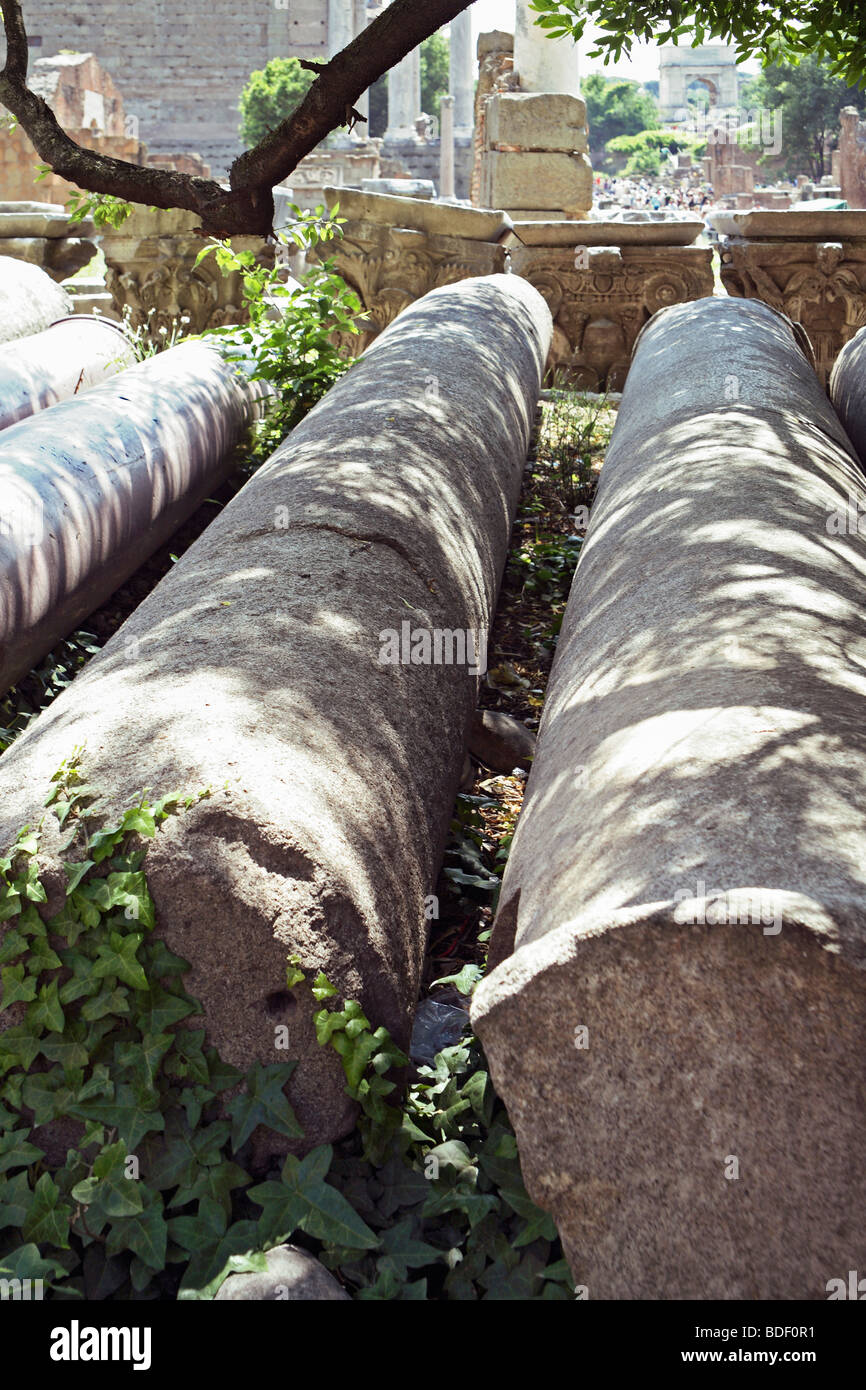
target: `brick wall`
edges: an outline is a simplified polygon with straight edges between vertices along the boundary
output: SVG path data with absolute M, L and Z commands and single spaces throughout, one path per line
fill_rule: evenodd
M 123 93 L 127 114 L 138 119 L 138 135 L 155 154 L 179 151 L 200 154 L 219 176 L 239 151 L 237 101 L 249 75 L 273 56 L 323 57 L 327 47 L 327 0 L 185 0 L 182 5 L 173 0 L 26 0 L 24 10 L 33 56 L 49 56 L 68 50 L 93 53 Z

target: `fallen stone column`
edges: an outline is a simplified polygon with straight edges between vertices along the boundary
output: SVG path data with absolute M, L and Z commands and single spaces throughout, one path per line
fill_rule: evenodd
M 0 344 L 41 332 L 53 322 L 69 313 L 70 301 L 66 291 L 38 266 L 7 256 L 0 256 Z
M 649 322 L 638 341 L 561 633 L 525 803 L 509 857 L 491 947 L 491 972 L 476 992 L 472 1017 L 515 1127 L 528 1190 L 556 1219 L 576 1284 L 601 1299 L 825 1299 L 829 1281 L 866 1266 L 864 1055 L 866 1051 L 866 561 L 861 537 L 838 528 L 850 493 L 865 500 L 864 480 L 848 440 L 785 319 L 760 303 L 710 298 L 665 309 Z
M 346 1132 L 354 1119 L 339 1058 L 315 1041 L 309 986 L 286 990 L 286 957 L 296 953 L 308 974 L 324 970 L 343 995 L 361 1000 L 370 1020 L 407 1044 L 420 981 L 427 928 L 437 911 L 433 893 L 486 657 L 486 645 L 552 328 L 544 300 L 520 277 L 497 275 L 440 288 L 406 309 L 287 439 L 64 694 L 0 759 L 0 845 L 38 813 L 51 774 L 75 745 L 86 744 L 86 772 L 113 812 L 122 810 L 141 789 L 213 788 L 213 795 L 168 824 L 149 853 L 146 867 L 162 936 L 192 966 L 185 987 L 203 1002 L 209 1039 L 236 1066 L 300 1058 L 288 1091 L 311 1144 Z M 41 861 L 52 871 L 53 840 Z
M 0 347 L 0 430 L 63 400 L 82 392 L 135 363 L 135 358 L 131 343 L 119 327 L 110 321 L 92 316 L 76 315 L 61 320 L 42 332 Z
M 866 467 L 866 329 L 861 329 L 841 350 L 831 373 L 828 387 L 831 400 L 865 469 Z M 866 534 L 866 522 L 862 530 Z
M 0 435 L 0 693 L 6 690 L 125 581 L 164 542 L 237 465 L 232 453 L 251 421 L 263 388 L 240 377 L 212 346 L 191 342 L 162 353 L 75 397 L 7 428 Z

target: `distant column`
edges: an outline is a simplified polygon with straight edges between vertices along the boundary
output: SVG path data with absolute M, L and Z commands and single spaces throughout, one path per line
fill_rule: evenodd
M 352 0 L 353 15 L 352 32 L 354 38 L 365 30 L 368 20 L 368 9 L 367 0 Z M 369 121 L 369 91 L 365 91 L 355 104 L 356 109 Z M 357 133 L 362 136 L 367 136 L 369 133 L 367 125 L 357 126 Z
M 471 16 L 470 9 L 465 9 L 450 22 L 450 56 L 449 89 L 454 101 L 453 121 L 455 134 L 459 136 L 471 135 L 474 125 L 474 87 L 475 71 Z
M 455 198 L 454 120 L 455 100 L 452 95 L 443 95 L 440 104 L 440 180 L 439 193 L 441 198 Z
M 553 39 L 534 24 L 535 13 L 528 8 L 528 0 L 517 0 L 515 30 L 514 67 L 519 77 L 521 90 L 532 92 L 563 93 L 580 96 L 578 54 L 578 45 L 568 38 Z
M 328 0 L 328 55 L 330 59 L 347 46 L 354 36 L 354 0 Z
M 420 55 L 416 48 L 388 72 L 388 125 L 385 139 L 402 139 L 413 138 L 417 133 L 415 123 L 421 113 L 420 78 Z

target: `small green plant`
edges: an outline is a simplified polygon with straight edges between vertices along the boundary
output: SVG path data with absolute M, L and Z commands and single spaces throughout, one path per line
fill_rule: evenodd
M 121 327 L 131 345 L 136 361 L 144 361 L 175 346 L 187 336 L 187 329 L 191 319 L 187 314 L 170 320 L 170 324 L 161 324 L 155 326 L 153 322 L 157 311 L 152 307 L 143 318 L 134 315 L 131 305 L 123 305 Z
M 197 264 L 207 255 L 213 255 L 224 274 L 239 273 L 242 279 L 244 302 L 249 318 L 248 325 L 215 329 L 209 336 L 223 338 L 228 360 L 254 362 L 251 379 L 269 382 L 276 396 L 260 435 L 260 451 L 266 457 L 342 374 L 348 364 L 335 340 L 335 335 L 357 335 L 362 306 L 357 296 L 336 273 L 332 259 L 321 262 L 307 272 L 302 283 L 287 284 L 282 266 L 263 266 L 251 251 L 234 251 L 229 242 L 214 240 L 199 253 Z M 307 251 L 341 234 L 337 208 L 329 215 L 323 206 L 312 211 L 292 208 L 293 222 L 279 243 Z
M 74 225 L 86 219 L 91 219 L 97 228 L 112 227 L 116 229 L 121 227 L 134 210 L 133 204 L 113 195 L 98 193 L 86 193 L 78 189 L 73 189 L 66 203 L 70 225 Z M 49 165 L 39 164 L 35 182 L 40 182 L 54 172 Z
M 41 663 L 24 677 L 18 685 L 8 690 L 0 699 L 0 754 L 4 751 L 38 714 L 50 704 L 72 681 L 77 673 L 100 648 L 95 635 L 83 629 L 79 629 L 61 642 L 44 657 Z
M 245 1075 L 223 1062 L 192 1022 L 202 1009 L 181 985 L 188 965 L 159 941 L 144 869 L 146 846 L 166 820 L 209 792 L 140 799 L 114 824 L 106 826 L 77 749 L 55 775 L 46 804 L 65 832 L 65 891 L 60 909 L 46 918 L 47 893 L 38 869 L 40 827 L 25 827 L 0 863 L 0 1012 L 13 1011 L 0 1037 L 0 1278 L 42 1279 L 51 1297 L 211 1299 L 232 1271 L 264 1270 L 266 1251 L 289 1239 L 308 1246 L 359 1299 L 570 1298 L 570 1279 L 551 1220 L 534 1206 L 524 1190 L 514 1137 L 473 1038 L 444 1051 L 404 1087 L 407 1059 L 383 1028 L 373 1028 L 357 1001 L 343 1000 L 321 972 L 312 983 L 318 1041 L 337 1050 L 361 1119 L 356 1133 L 337 1147 L 322 1144 L 300 1158 L 290 1154 L 275 1175 L 257 1183 L 244 1166 L 247 1142 L 259 1125 L 294 1141 L 303 1135 L 284 1092 L 296 1063 L 253 1065 Z M 286 984 L 293 989 L 306 978 L 296 957 L 287 962 Z M 60 1122 L 66 1156 L 49 1158 L 50 1136 Z M 472 967 L 452 978 L 468 994 L 481 972 Z
M 579 506 L 588 507 L 598 481 L 592 458 L 601 444 L 605 446 L 610 437 L 609 404 L 605 395 L 592 402 L 584 394 L 568 389 L 567 375 L 560 373 L 555 376 L 549 400 L 545 408 L 544 427 L 538 450 L 539 461 L 550 469 L 560 497 L 567 511 L 572 514 Z

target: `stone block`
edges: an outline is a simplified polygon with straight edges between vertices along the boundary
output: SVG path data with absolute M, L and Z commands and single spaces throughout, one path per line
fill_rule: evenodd
M 487 141 L 490 147 L 516 148 L 529 151 L 587 152 L 588 136 L 586 125 L 586 106 L 582 99 L 567 94 L 527 93 L 495 93 L 487 103 L 486 114 Z
M 482 199 L 485 206 L 493 208 L 530 209 L 551 208 L 567 212 L 588 210 L 592 205 L 592 169 L 587 155 L 558 152 L 508 152 L 491 150 L 485 153 L 482 171 Z

